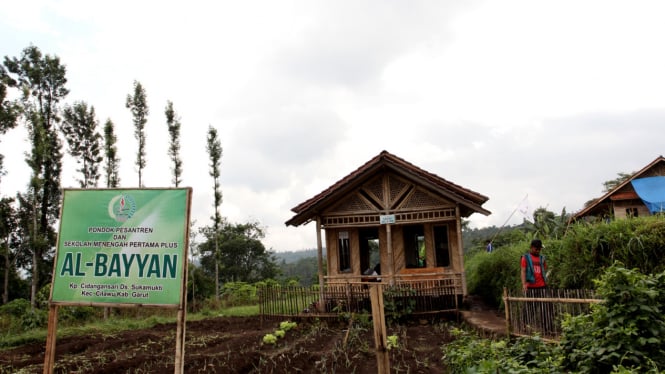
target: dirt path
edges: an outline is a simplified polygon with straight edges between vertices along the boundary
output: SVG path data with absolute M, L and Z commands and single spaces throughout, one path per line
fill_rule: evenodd
M 263 336 L 276 330 L 280 321 L 266 322 L 262 327 L 258 317 L 244 318 L 219 317 L 200 321 L 188 322 L 186 328 L 185 373 L 376 373 L 376 362 L 371 324 L 367 327 L 354 328 L 347 332 L 347 324 L 316 322 L 301 322 L 274 346 L 262 343 Z M 150 329 L 130 331 L 109 335 L 94 334 L 57 340 L 56 359 L 56 373 L 165 373 L 174 371 L 175 335 L 175 324 L 163 324 Z M 448 329 L 450 323 L 445 321 L 422 321 L 404 326 L 388 329 L 388 334 L 398 336 L 399 348 L 389 351 L 392 372 L 427 373 L 445 373 L 445 367 L 442 362 L 441 346 L 451 340 Z M 45 343 L 24 346 L 0 352 L 0 373 L 42 373 Z

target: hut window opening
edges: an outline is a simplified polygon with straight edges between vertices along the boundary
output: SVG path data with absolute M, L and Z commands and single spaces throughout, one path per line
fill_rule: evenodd
M 339 271 L 343 272 L 347 272 L 351 271 L 351 255 L 350 250 L 349 237 L 348 232 L 344 231 L 339 233 L 338 240 L 338 251 Z
M 364 228 L 359 231 L 360 243 L 360 262 L 361 268 L 364 274 L 372 274 L 375 270 L 376 274 L 380 274 L 380 254 L 379 250 L 380 246 L 378 228 Z
M 404 227 L 403 231 L 404 235 L 404 245 L 406 265 L 407 268 L 423 268 L 427 266 L 426 259 L 426 251 L 424 231 L 423 225 L 409 225 Z
M 448 226 L 434 226 L 434 240 L 436 261 L 437 267 L 446 267 L 450 266 L 450 256 L 448 232 Z
M 638 208 L 634 207 L 628 207 L 630 208 L 626 208 L 626 217 L 630 218 L 634 217 L 638 217 Z

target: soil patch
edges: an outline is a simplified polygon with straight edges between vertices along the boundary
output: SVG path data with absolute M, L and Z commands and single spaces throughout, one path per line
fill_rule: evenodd
M 277 330 L 280 321 L 262 321 L 257 317 L 240 318 L 220 317 L 186 323 L 185 373 L 377 373 L 377 368 L 372 327 L 356 325 L 349 330 L 348 324 L 335 321 L 298 321 L 298 325 L 273 345 L 263 343 L 264 336 Z M 164 373 L 174 372 L 175 337 L 176 324 L 162 324 L 150 329 L 127 331 L 110 335 L 95 334 L 59 339 L 57 342 L 55 372 L 60 373 Z M 388 328 L 388 335 L 397 335 L 399 347 L 389 351 L 392 372 L 425 373 L 446 373 L 442 358 L 441 346 L 453 339 L 449 334 L 449 322 L 437 319 L 420 321 Z M 0 373 L 41 373 L 43 369 L 45 342 L 0 351 Z

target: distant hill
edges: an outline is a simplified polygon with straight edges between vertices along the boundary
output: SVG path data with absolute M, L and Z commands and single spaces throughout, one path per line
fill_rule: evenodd
M 273 252 L 273 256 L 274 256 L 278 264 L 286 263 L 287 264 L 294 263 L 304 258 L 314 257 L 315 259 L 317 256 L 317 249 L 306 249 L 304 250 L 293 251 L 277 252 Z M 323 252 L 324 259 L 326 255 L 326 251 L 324 247 Z
M 310 286 L 318 282 L 318 261 L 316 248 L 304 250 L 281 252 L 274 252 L 273 255 L 282 274 L 280 281 L 287 281 L 293 279 L 297 279 L 302 286 Z M 326 253 L 324 247 L 323 251 L 324 269 L 326 261 Z

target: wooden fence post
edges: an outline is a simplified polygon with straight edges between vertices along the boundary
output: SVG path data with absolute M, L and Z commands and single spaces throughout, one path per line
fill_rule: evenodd
M 372 313 L 377 362 L 377 370 L 378 374 L 390 374 L 390 365 L 389 356 L 387 350 L 387 343 L 383 300 L 382 285 L 376 284 L 371 286 L 370 291 L 370 296 L 372 308 Z
M 503 298 L 505 311 L 506 329 L 506 335 L 509 339 L 511 335 L 510 313 L 508 290 L 505 286 L 503 292 Z

